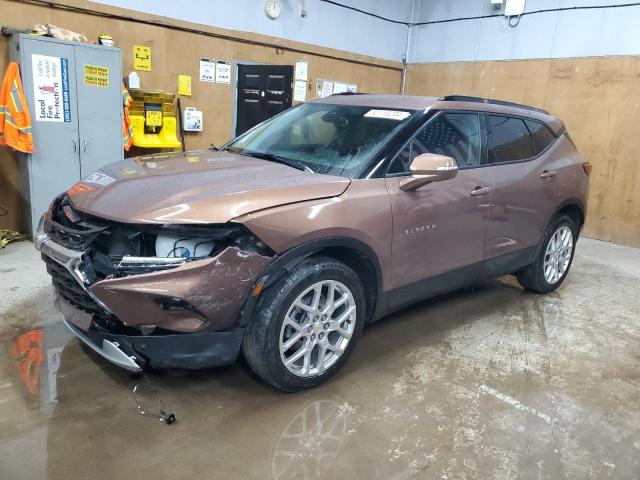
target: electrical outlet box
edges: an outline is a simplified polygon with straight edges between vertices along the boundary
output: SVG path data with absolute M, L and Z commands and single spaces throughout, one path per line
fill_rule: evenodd
M 525 9 L 525 0 L 504 0 L 504 15 L 508 17 L 514 16 L 518 16 L 523 14 Z

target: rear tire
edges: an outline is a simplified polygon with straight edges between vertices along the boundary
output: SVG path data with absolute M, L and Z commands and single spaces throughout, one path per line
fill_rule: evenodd
M 555 217 L 550 223 L 546 230 L 536 256 L 532 264 L 516 274 L 517 280 L 525 289 L 539 293 L 547 293 L 556 289 L 562 284 L 568 273 L 572 262 L 575 249 L 577 229 L 571 218 L 563 214 Z
M 289 392 L 295 392 L 314 387 L 326 381 L 340 369 L 352 352 L 363 329 L 366 309 L 363 288 L 356 273 L 343 263 L 328 257 L 312 257 L 305 260 L 265 292 L 257 307 L 256 317 L 248 327 L 243 338 L 243 353 L 251 369 L 267 383 L 278 389 Z

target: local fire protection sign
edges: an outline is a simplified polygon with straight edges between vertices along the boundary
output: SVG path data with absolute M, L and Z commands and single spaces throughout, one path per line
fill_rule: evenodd
M 33 83 L 35 104 L 33 108 L 33 115 L 36 121 L 62 122 L 71 122 L 68 60 L 65 58 L 32 54 Z

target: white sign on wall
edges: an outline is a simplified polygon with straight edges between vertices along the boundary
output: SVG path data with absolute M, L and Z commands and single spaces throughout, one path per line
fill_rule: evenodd
M 215 64 L 216 64 L 215 60 L 208 59 L 204 58 L 200 58 L 200 81 L 207 82 L 215 82 Z
M 34 118 L 38 121 L 61 122 L 71 122 L 68 60 L 64 58 L 32 54 L 33 85 L 34 91 Z
M 216 83 L 231 84 L 231 66 L 230 62 L 220 61 L 216 61 L 216 68 L 215 73 Z
M 303 102 L 305 101 L 306 97 L 307 86 L 307 82 L 305 81 L 297 80 L 295 81 L 294 92 L 294 101 Z
M 295 80 L 307 81 L 308 67 L 308 62 L 305 60 L 298 60 L 297 62 L 296 60 L 295 71 Z

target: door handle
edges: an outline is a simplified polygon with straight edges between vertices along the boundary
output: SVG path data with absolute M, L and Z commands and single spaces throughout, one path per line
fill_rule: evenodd
M 73 153 L 77 153 L 77 148 L 76 139 L 74 138 L 72 138 L 73 149 Z
M 541 178 L 547 178 L 555 176 L 558 172 L 554 170 L 544 170 L 540 175 Z
M 86 138 L 83 138 L 83 153 L 87 152 L 86 151 L 88 142 Z
M 470 192 L 471 196 L 480 196 L 488 194 L 491 190 L 491 187 L 485 187 L 477 186 L 475 189 Z

